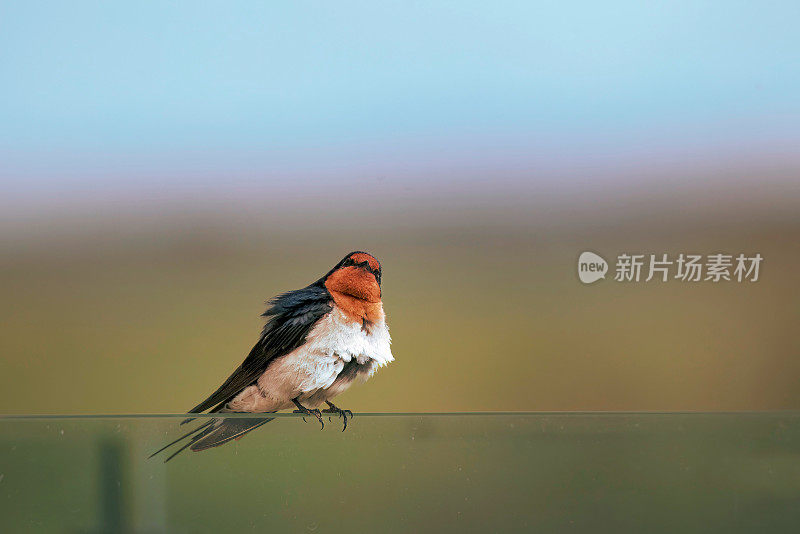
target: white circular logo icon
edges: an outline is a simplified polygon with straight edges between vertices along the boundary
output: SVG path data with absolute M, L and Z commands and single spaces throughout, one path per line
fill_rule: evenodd
M 578 278 L 585 284 L 590 284 L 604 278 L 608 270 L 608 263 L 600 256 L 592 252 L 587 251 L 580 254 L 578 261 Z

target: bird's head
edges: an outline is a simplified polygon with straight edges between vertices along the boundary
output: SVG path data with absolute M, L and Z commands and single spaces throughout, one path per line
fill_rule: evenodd
M 371 303 L 381 302 L 381 266 L 377 259 L 368 253 L 357 251 L 346 255 L 322 280 L 328 291 L 350 296 Z

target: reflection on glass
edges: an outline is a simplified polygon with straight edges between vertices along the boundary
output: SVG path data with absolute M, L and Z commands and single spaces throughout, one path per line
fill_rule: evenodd
M 333 423 L 320 432 L 319 425 L 291 415 L 282 416 L 239 441 L 207 452 L 182 454 L 167 464 L 148 455 L 179 435 L 182 416 L 0 418 L 0 523 L 2 531 L 81 532 L 184 532 L 262 530 L 290 532 L 410 532 L 562 531 L 593 532 L 795 532 L 800 526 L 800 414 L 782 412 L 730 414 L 460 414 L 357 415 L 344 434 Z

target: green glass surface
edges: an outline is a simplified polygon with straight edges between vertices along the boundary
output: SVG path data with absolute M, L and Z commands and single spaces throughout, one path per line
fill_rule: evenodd
M 183 416 L 0 417 L 0 531 L 5 532 L 315 532 L 800 532 L 800 412 L 752 413 L 537 413 L 435 414 L 357 414 L 344 433 L 335 417 L 321 432 L 318 422 L 293 415 L 281 416 L 235 443 L 200 453 L 185 452 L 165 465 L 162 456 L 148 460 L 148 455 L 187 429 L 178 425 Z

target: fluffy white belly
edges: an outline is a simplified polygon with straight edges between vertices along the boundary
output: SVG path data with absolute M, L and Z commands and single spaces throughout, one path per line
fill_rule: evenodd
M 379 367 L 393 361 L 390 346 L 390 337 L 385 321 L 373 324 L 365 328 L 360 324 L 352 321 L 335 306 L 332 311 L 320 320 L 308 334 L 305 344 L 291 352 L 271 362 L 256 384 L 245 389 L 227 405 L 231 411 L 262 412 L 275 411 L 293 407 L 292 399 L 299 398 L 301 402 L 306 401 L 312 407 L 346 390 L 357 375 L 366 379 Z M 351 362 L 347 372 L 337 381 L 346 365 Z M 352 372 L 355 367 L 359 372 Z

